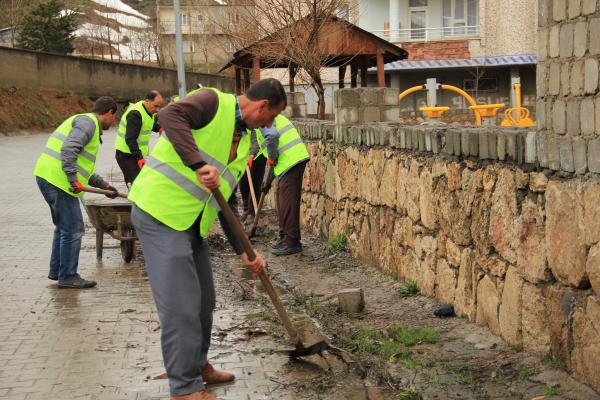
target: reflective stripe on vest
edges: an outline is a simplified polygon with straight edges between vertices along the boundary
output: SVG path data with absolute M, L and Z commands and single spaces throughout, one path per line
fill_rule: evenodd
M 231 187 L 237 185 L 237 180 L 233 175 L 226 167 L 226 166 L 210 155 L 202 150 L 198 149 L 203 161 L 210 165 L 216 167 L 220 174 L 224 174 L 223 178 L 229 183 Z M 165 131 L 163 135 L 168 142 L 171 143 Z
M 70 195 L 76 197 L 80 197 L 84 193 L 74 194 L 69 191 L 70 184 L 66 175 L 62 168 L 62 157 L 61 152 L 63 146 L 72 132 L 74 122 L 76 118 L 84 116 L 90 118 L 94 123 L 95 127 L 95 131 L 90 139 L 77 154 L 76 165 L 76 178 L 82 185 L 86 186 L 95 169 L 95 164 L 100 143 L 100 125 L 96 116 L 90 113 L 74 115 L 66 120 L 49 136 L 44 149 L 37 161 L 34 171 L 34 175 L 44 179 L 51 184 L 59 188 Z

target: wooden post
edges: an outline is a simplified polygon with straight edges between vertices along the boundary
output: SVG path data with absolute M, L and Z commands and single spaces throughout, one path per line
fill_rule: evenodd
M 244 82 L 244 86 L 243 84 L 244 90 L 245 91 L 250 85 L 250 70 L 246 68 L 243 70 Z
M 237 95 L 241 95 L 243 91 L 242 90 L 242 81 L 241 72 L 240 68 L 236 66 L 235 69 L 235 77 L 236 93 Z
M 346 65 L 343 65 L 339 67 L 339 88 L 344 88 L 345 83 L 344 83 L 346 71 Z
M 377 47 L 377 70 L 378 86 L 381 87 L 385 87 L 384 63 L 383 53 L 381 49 Z
M 357 82 L 358 68 L 357 64 L 355 60 L 354 59 L 351 63 L 351 86 L 352 88 L 356 88 L 357 86 Z
M 253 80 L 254 82 L 258 82 L 260 79 L 260 59 L 257 55 L 257 57 L 253 58 L 252 63 L 253 76 Z
M 368 65 L 366 56 L 362 56 L 364 57 L 361 57 L 361 64 L 360 73 L 361 87 L 367 87 L 367 75 Z

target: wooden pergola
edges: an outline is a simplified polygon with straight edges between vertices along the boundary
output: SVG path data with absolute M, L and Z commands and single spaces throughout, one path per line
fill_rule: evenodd
M 323 27 L 319 34 L 318 45 L 323 58 L 322 67 L 339 67 L 339 87 L 343 89 L 347 66 L 350 66 L 351 87 L 357 87 L 358 76 L 360 76 L 360 87 L 367 87 L 367 72 L 369 68 L 377 66 L 377 79 L 379 87 L 385 87 L 384 64 L 404 59 L 408 57 L 407 51 L 359 27 L 339 18 L 333 17 Z M 252 81 L 260 81 L 260 70 L 267 68 L 284 68 L 289 69 L 289 79 L 290 91 L 294 91 L 294 80 L 298 67 L 287 62 L 268 59 L 262 59 L 256 56 L 252 48 L 259 48 L 261 40 L 236 52 L 230 60 L 219 70 L 222 71 L 233 66 L 235 70 L 236 91 L 239 95 L 251 84 L 250 71 L 252 71 Z M 285 34 L 287 26 L 272 35 Z

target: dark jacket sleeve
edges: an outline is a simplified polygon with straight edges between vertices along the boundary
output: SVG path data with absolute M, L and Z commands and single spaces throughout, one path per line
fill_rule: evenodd
M 185 165 L 192 169 L 196 169 L 205 163 L 202 158 L 198 148 L 191 133 L 191 129 L 199 129 L 207 125 L 215 116 L 218 106 L 218 96 L 211 90 L 202 90 L 192 95 L 187 96 L 178 102 L 169 105 L 161 110 L 158 114 L 158 119 L 160 124 L 168 138 L 183 161 Z
M 77 158 L 83 147 L 87 145 L 94 135 L 96 127 L 95 122 L 87 116 L 80 116 L 73 120 L 71 133 L 63 145 L 61 150 L 62 168 L 70 182 L 77 180 Z
M 128 113 L 126 118 L 127 122 L 125 140 L 132 154 L 138 158 L 142 158 L 141 151 L 137 142 L 142 126 L 142 117 L 138 110 L 133 110 Z
M 158 132 L 160 129 L 161 128 L 160 123 L 159 123 L 157 118 L 155 118 L 154 124 L 152 130 L 154 132 Z

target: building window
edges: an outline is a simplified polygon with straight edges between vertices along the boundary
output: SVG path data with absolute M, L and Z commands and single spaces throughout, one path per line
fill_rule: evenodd
M 188 25 L 189 23 L 189 15 L 187 14 L 180 14 L 181 18 L 181 24 L 184 25 Z
M 475 35 L 478 33 L 478 7 L 477 0 L 443 0 L 442 7 L 444 34 L 446 36 L 452 36 Z
M 498 92 L 498 79 L 493 77 L 482 77 L 477 80 L 472 78 L 464 79 L 463 84 L 463 90 L 470 92 Z
M 230 54 L 231 54 L 235 53 L 236 49 L 233 43 L 229 42 L 225 44 L 225 51 Z
M 409 7 L 426 7 L 428 2 L 427 0 L 409 0 Z
M 426 39 L 427 15 L 427 10 L 410 10 L 411 35 L 411 39 Z
M 185 53 L 193 53 L 194 51 L 194 45 L 193 41 L 187 40 L 183 40 L 182 45 L 184 54 Z
M 202 14 L 198 14 L 197 17 L 197 30 L 201 32 L 204 31 L 204 17 Z
M 338 7 L 336 11 L 336 16 L 340 19 L 344 20 L 349 21 L 349 8 L 348 4 L 343 4 Z

